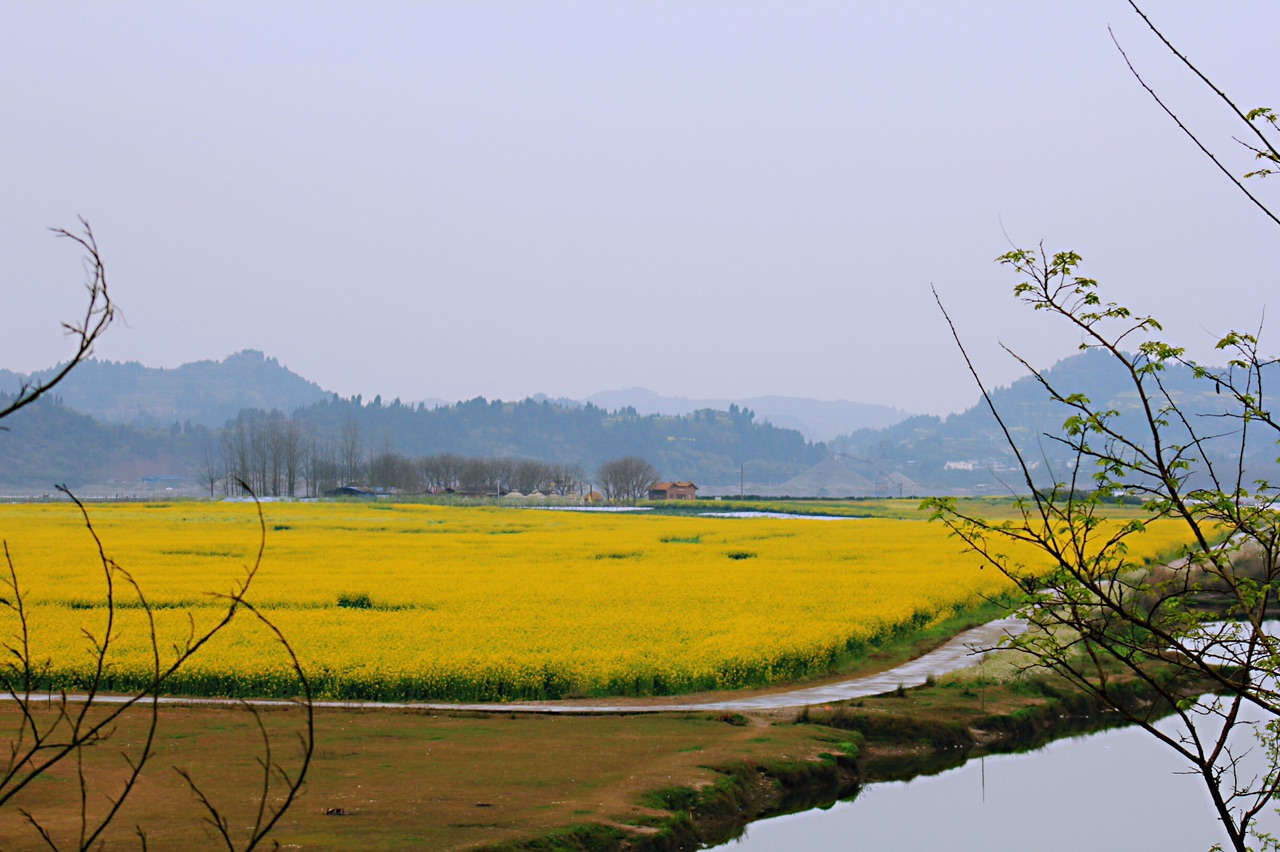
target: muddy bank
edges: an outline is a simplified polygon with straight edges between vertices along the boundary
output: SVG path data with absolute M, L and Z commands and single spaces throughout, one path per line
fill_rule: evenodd
M 485 852 L 523 852 L 534 850 L 633 850 L 637 852 L 672 852 L 699 849 L 739 837 L 751 821 L 820 807 L 855 796 L 863 780 L 854 758 L 840 755 L 813 761 L 745 764 L 717 768 L 718 780 L 699 790 L 681 786 L 653 792 L 645 797 L 646 803 L 668 814 L 628 826 L 594 825 L 573 826 L 532 840 L 482 847 Z
M 1125 724 L 1120 715 L 1094 698 L 1049 677 L 985 689 L 980 695 L 958 687 L 927 686 L 853 701 L 808 708 L 790 721 L 774 719 L 773 724 L 812 724 L 828 750 L 816 753 L 811 760 L 763 762 L 715 767 L 718 775 L 713 783 L 699 789 L 676 787 L 649 793 L 644 800 L 658 815 L 631 825 L 575 825 L 533 840 L 483 847 L 491 852 L 522 852 L 526 850 L 635 850 L 639 852 L 673 852 L 721 844 L 740 836 L 751 821 L 832 805 L 855 798 L 865 783 L 902 780 L 939 773 L 982 755 L 1033 750 L 1055 739 Z M 1169 712 L 1146 687 L 1136 683 L 1125 697 L 1128 709 L 1156 719 Z

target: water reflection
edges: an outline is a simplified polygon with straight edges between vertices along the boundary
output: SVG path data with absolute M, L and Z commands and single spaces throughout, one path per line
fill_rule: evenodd
M 1175 754 L 1140 729 L 1124 728 L 1058 741 L 1031 753 L 990 756 L 942 773 L 909 781 L 867 785 L 855 798 L 825 810 L 792 814 L 751 824 L 743 837 L 722 847 L 728 852 L 759 852 L 802 849 L 915 850 L 953 850 L 957 852 L 985 852 L 1034 849 L 1043 852 L 1077 852 L 1082 849 L 1171 850 L 1205 850 L 1226 840 L 1199 777 L 1177 774 L 1186 767 Z M 1280 820 L 1271 812 L 1261 823 L 1262 830 L 1280 832 Z M 1175 730 L 1175 720 L 1162 722 L 1166 730 Z

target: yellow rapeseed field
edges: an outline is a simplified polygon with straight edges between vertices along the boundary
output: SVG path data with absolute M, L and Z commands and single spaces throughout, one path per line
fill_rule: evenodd
M 942 525 L 891 519 L 840 520 L 740 519 L 400 504 L 266 503 L 266 555 L 249 596 L 290 638 L 320 694 L 329 698 L 485 700 L 591 695 L 665 694 L 763 684 L 827 672 L 853 653 L 1006 591 L 1007 581 L 966 554 Z M 256 554 L 259 540 L 257 513 L 252 504 L 179 502 L 165 505 L 119 504 L 90 506 L 93 521 L 110 555 L 136 577 L 156 611 L 165 647 L 220 614 L 214 594 L 229 592 Z M 102 573 L 92 541 L 73 505 L 0 505 L 0 538 L 6 539 L 28 606 L 34 657 L 49 664 L 46 685 L 75 689 L 92 660 L 83 631 L 100 632 L 105 620 Z M 265 630 L 245 617 L 199 654 L 172 688 L 195 694 L 284 695 L 297 690 L 283 657 Z M 117 688 L 145 675 L 148 660 L 142 613 L 124 593 L 109 671 Z M 1151 556 L 1177 547 L 1178 528 L 1156 526 L 1134 539 L 1133 549 Z M 0 634 L 10 643 L 18 628 L 12 614 L 0 614 Z

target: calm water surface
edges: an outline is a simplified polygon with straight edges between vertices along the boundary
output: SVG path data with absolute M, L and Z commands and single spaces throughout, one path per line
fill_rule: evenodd
M 951 852 L 1000 852 L 1007 849 L 1052 852 L 1111 849 L 1133 852 L 1204 852 L 1225 839 L 1199 778 L 1177 774 L 1185 765 L 1167 748 L 1139 729 L 1125 728 L 1059 741 L 1035 752 L 973 759 L 960 768 L 910 781 L 867 785 L 854 800 L 831 807 L 752 823 L 743 838 L 720 847 L 727 852 L 774 852 L 778 850 L 947 850 Z M 1280 832 L 1280 820 L 1272 812 L 1262 826 L 1272 832 Z M 1173 731 L 1173 721 L 1162 723 Z

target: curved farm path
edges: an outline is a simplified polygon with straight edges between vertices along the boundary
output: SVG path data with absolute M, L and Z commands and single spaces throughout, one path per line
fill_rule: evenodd
M 485 703 L 379 702 L 316 700 L 313 705 L 318 708 L 359 709 L 392 709 L 553 714 L 624 714 L 697 711 L 760 711 L 784 709 L 859 698 L 923 684 L 930 675 L 940 675 L 973 665 L 977 654 L 995 647 L 1003 637 L 1022 633 L 1027 624 L 1020 619 L 1011 617 L 993 621 L 960 633 L 943 645 L 915 659 L 886 671 L 815 686 L 741 695 L 714 701 L 701 701 L 697 697 L 652 699 L 636 698 L 613 698 L 532 702 Z M 246 702 L 230 699 L 167 696 L 159 698 L 162 703 L 189 705 L 239 705 Z M 256 706 L 288 706 L 295 702 L 276 699 L 252 699 L 247 702 Z M 109 703 L 124 702 L 127 697 L 99 695 L 94 700 Z M 68 700 L 84 700 L 85 696 L 68 694 Z

